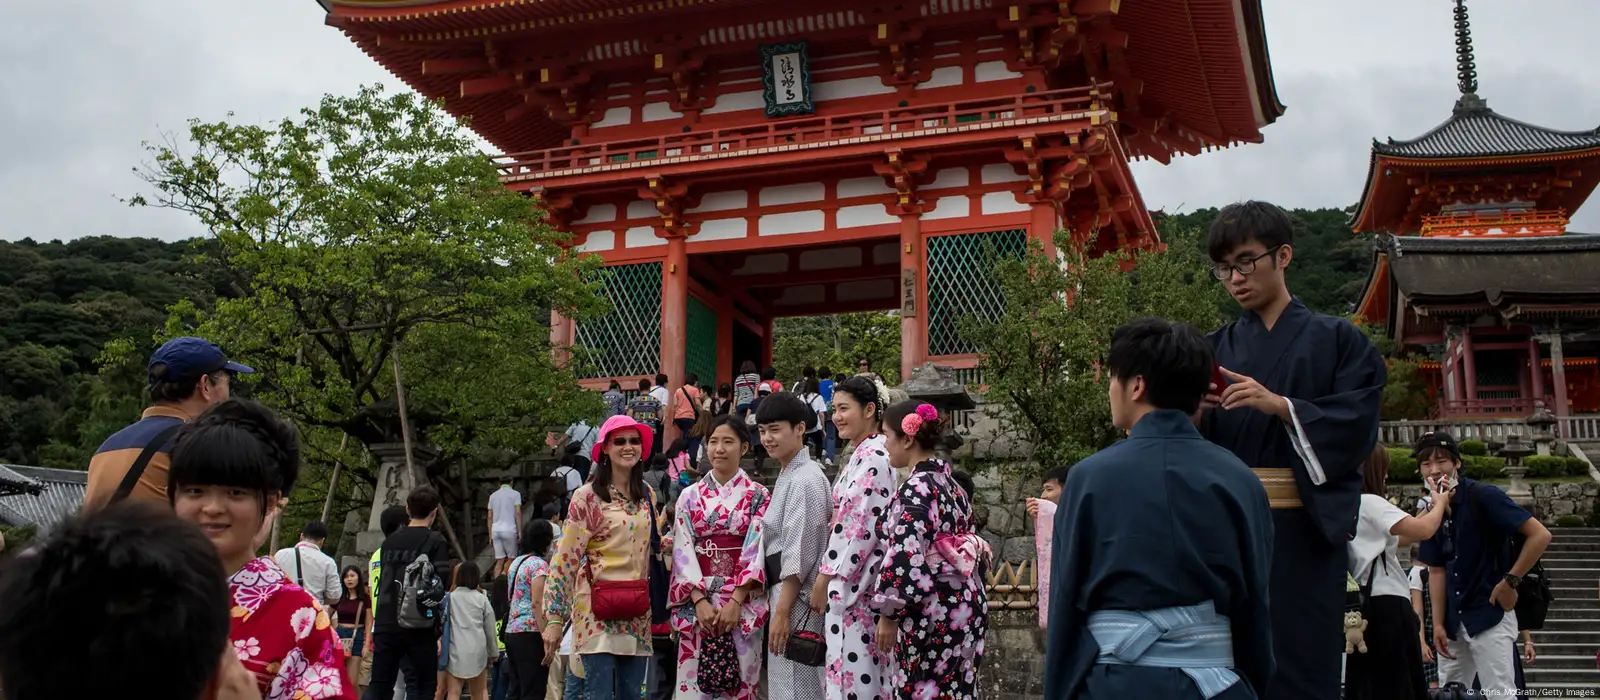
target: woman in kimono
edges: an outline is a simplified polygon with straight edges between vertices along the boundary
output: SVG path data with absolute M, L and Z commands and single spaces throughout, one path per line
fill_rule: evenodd
M 546 617 L 543 633 L 547 659 L 562 642 L 564 625 L 572 623 L 573 649 L 570 672 L 585 681 L 590 700 L 641 699 L 648 663 L 652 651 L 651 614 L 647 592 L 642 610 L 636 616 L 602 620 L 605 610 L 595 610 L 596 599 L 629 600 L 625 590 L 640 581 L 648 582 L 654 495 L 644 485 L 640 459 L 649 453 L 654 431 L 626 416 L 613 416 L 604 423 L 593 453 L 595 464 L 591 481 L 574 492 L 561 539 L 548 571 L 544 601 Z M 596 596 L 596 590 L 606 590 L 606 596 Z
M 876 526 L 880 515 L 886 511 L 898 485 L 880 429 L 884 406 L 878 386 L 867 377 L 855 376 L 835 385 L 833 419 L 839 437 L 854 444 L 853 454 L 833 485 L 832 495 L 834 512 L 826 552 L 810 597 L 812 609 L 825 615 L 827 645 L 826 686 L 828 700 L 862 700 L 887 699 L 891 694 L 888 675 L 893 657 L 879 650 L 875 642 L 876 616 L 867 605 L 883 553 Z
M 761 522 L 770 499 L 765 487 L 751 480 L 739 465 L 750 444 L 748 429 L 738 417 L 723 416 L 715 420 L 706 442 L 711 469 L 705 477 L 685 489 L 678 499 L 673 532 L 672 582 L 669 591 L 672 627 L 678 634 L 676 697 L 682 700 L 750 700 L 754 698 L 762 667 L 762 631 L 767 615 Z
M 337 698 L 354 700 L 357 696 L 345 669 L 344 652 L 328 613 L 314 597 L 292 582 L 272 558 L 254 556 L 297 478 L 300 467 L 298 441 L 294 429 L 259 404 L 235 399 L 217 405 L 183 428 L 174 444 L 168 478 L 168 495 L 177 516 L 198 526 L 213 543 L 226 571 L 233 572 L 228 581 L 232 619 L 230 634 L 237 657 L 253 676 L 264 700 Z
M 978 669 L 982 659 L 987 622 L 987 606 L 984 578 L 990 557 L 988 544 L 974 532 L 970 496 L 959 486 L 948 463 L 933 456 L 940 432 L 937 409 L 928 404 L 908 400 L 886 410 L 883 431 L 890 462 L 896 466 L 915 465 L 876 527 L 885 552 L 870 605 L 878 615 L 876 638 L 879 650 L 895 655 L 890 684 L 897 698 L 921 700 L 938 697 L 959 700 L 978 699 Z

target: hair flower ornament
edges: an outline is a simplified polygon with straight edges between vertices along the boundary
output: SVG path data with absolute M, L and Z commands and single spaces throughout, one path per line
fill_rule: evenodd
M 925 421 L 934 421 L 938 420 L 939 416 L 938 412 L 934 406 L 925 404 L 919 404 L 915 411 L 916 415 L 920 416 Z
M 900 426 L 902 431 L 906 435 L 916 435 L 926 423 L 937 421 L 939 412 L 930 404 L 920 404 L 913 413 L 909 414 L 903 418 Z

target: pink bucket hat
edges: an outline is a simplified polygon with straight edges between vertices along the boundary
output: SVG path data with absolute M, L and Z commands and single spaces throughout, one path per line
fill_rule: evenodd
M 599 436 L 592 450 L 591 461 L 598 464 L 600 455 L 604 446 L 610 441 L 612 434 L 618 431 L 630 428 L 637 429 L 640 434 L 642 443 L 640 457 L 642 461 L 649 457 L 652 445 L 653 430 L 644 424 L 640 423 L 625 415 L 618 415 L 608 418 L 602 425 Z

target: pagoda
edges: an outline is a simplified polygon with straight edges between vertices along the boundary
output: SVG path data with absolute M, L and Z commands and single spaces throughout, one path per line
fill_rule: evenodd
M 1127 163 L 1134 158 L 1169 159 L 1260 139 L 1281 112 L 1270 69 L 1259 0 L 816 0 L 798 3 L 763 0 L 323 0 L 328 22 L 417 92 L 439 100 L 504 155 L 496 157 L 505 186 L 536 196 L 575 249 L 604 259 L 603 287 L 615 310 L 581 324 L 553 318 L 552 343 L 590 349 L 586 387 L 666 373 L 674 390 L 689 371 L 706 381 L 729 382 L 742 361 L 770 363 L 773 318 L 870 310 L 896 310 L 902 327 L 902 377 L 928 359 L 961 369 L 976 366 L 975 348 L 956 331 L 958 318 L 997 313 L 1000 299 L 985 255 L 1021 252 L 1031 237 L 1049 249 L 1057 229 L 1086 254 L 1159 246 L 1159 239 Z
M 1382 324 L 1398 345 L 1436 358 L 1424 364 L 1436 395 L 1436 418 L 1529 416 L 1539 401 L 1560 417 L 1600 410 L 1600 275 L 1600 236 L 1568 231 L 1568 220 L 1600 183 L 1600 130 L 1557 131 L 1499 115 L 1479 95 L 1465 0 L 1457 0 L 1454 10 L 1460 96 L 1449 119 L 1414 140 L 1374 142 L 1366 184 L 1351 223 L 1355 232 L 1379 234 L 1375 262 L 1357 312 L 1364 322 Z

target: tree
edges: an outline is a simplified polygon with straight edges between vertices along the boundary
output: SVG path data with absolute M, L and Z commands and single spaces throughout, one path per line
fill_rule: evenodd
M 859 312 L 824 316 L 781 318 L 775 321 L 773 362 L 781 378 L 799 378 L 803 366 L 828 367 L 835 372 L 848 376 L 854 373 L 860 358 L 867 358 L 875 371 L 890 384 L 898 384 L 901 358 L 901 332 L 899 315 L 888 312 Z
M 978 346 L 988 408 L 1006 429 L 1032 445 L 1034 463 L 1041 468 L 1071 464 L 1121 437 L 1110 421 L 1107 385 L 1100 367 L 1115 328 L 1140 316 L 1159 316 L 1209 330 L 1219 325 L 1222 288 L 1209 278 L 1197 253 L 1198 230 L 1169 226 L 1165 251 L 1109 255 L 1094 259 L 1071 256 L 1064 266 L 1044 254 L 1036 242 L 1022 259 L 1000 257 L 993 266 L 1004 297 L 1003 312 L 991 320 L 966 318 L 961 325 L 963 335 Z M 1071 250 L 1070 239 L 1058 233 L 1059 249 Z
M 253 395 L 298 423 L 313 451 L 331 457 L 342 433 L 365 445 L 401 441 L 392 359 L 402 362 L 413 440 L 440 447 L 443 456 L 428 469 L 432 476 L 485 455 L 529 455 L 542 446 L 546 428 L 599 414 L 599 398 L 578 388 L 571 368 L 555 364 L 549 344 L 549 309 L 580 320 L 604 309 L 593 278 L 597 262 L 570 255 L 560 246 L 565 236 L 547 224 L 535 201 L 501 186 L 494 166 L 439 106 L 407 93 L 386 96 L 379 87 L 366 87 L 351 97 L 326 96 L 318 105 L 270 127 L 190 121 L 186 142 L 147 147 L 153 161 L 136 171 L 154 190 L 129 202 L 186 211 L 204 223 L 216 243 L 200 255 L 223 274 L 234 298 L 220 299 L 212 311 L 183 302 L 173 305 L 163 337 L 191 333 L 208 337 L 257 370 Z M 372 483 L 377 474 L 346 455 L 350 476 Z M 448 499 L 466 496 L 438 483 Z

